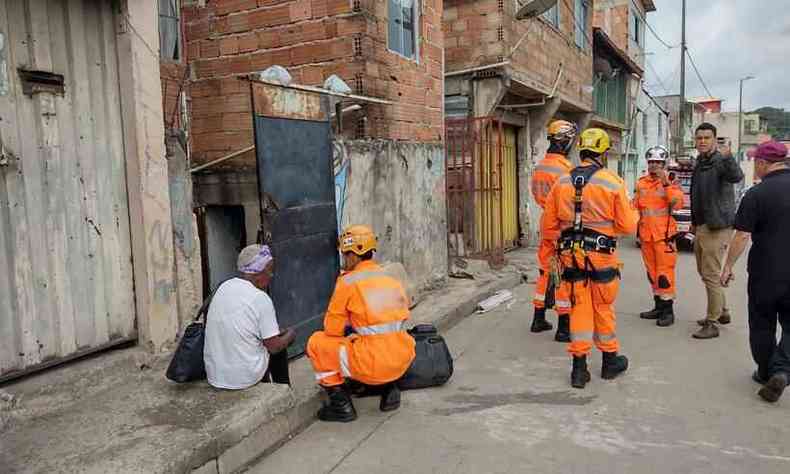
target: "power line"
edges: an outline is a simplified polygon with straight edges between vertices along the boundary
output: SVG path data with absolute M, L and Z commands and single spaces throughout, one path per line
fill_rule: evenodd
M 710 91 L 708 87 L 702 77 L 691 55 L 690 51 L 686 48 L 686 53 L 699 80 L 708 94 L 709 97 L 714 97 L 714 96 Z
M 647 20 L 646 15 L 639 17 L 648 28 L 651 32 L 654 37 L 663 45 L 668 49 L 674 49 L 680 46 L 678 45 L 672 46 L 662 39 L 650 24 Z M 639 12 L 639 6 L 637 5 L 635 0 L 631 0 L 632 4 L 636 7 L 636 11 Z
M 659 84 L 664 91 L 666 95 L 670 95 L 670 93 L 664 82 L 659 75 L 651 63 L 646 58 L 645 61 L 648 67 L 656 77 L 658 81 Z

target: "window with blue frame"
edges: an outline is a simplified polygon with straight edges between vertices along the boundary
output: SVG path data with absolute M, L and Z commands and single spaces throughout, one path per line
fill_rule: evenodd
M 417 8 L 417 0 L 388 0 L 388 49 L 410 59 L 415 59 L 417 54 L 416 49 L 417 40 L 416 33 L 416 26 L 418 13 Z
M 575 0 L 575 42 L 578 47 L 584 49 L 588 48 L 588 35 L 589 5 L 587 0 Z
M 560 5 L 556 4 L 548 10 L 542 14 L 542 18 L 549 22 L 554 26 L 559 29 L 560 27 L 560 15 L 559 6 Z

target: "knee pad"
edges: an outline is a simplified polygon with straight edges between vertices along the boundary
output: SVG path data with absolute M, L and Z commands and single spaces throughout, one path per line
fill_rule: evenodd
M 668 289 L 672 286 L 671 285 L 668 278 L 664 275 L 660 275 L 658 279 L 658 287 L 661 289 Z

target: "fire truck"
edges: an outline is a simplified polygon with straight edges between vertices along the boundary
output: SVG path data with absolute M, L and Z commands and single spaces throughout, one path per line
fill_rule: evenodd
M 679 248 L 691 249 L 693 247 L 694 235 L 690 233 L 691 225 L 691 183 L 695 161 L 693 157 L 683 157 L 670 160 L 668 168 L 670 175 L 670 179 L 677 183 L 683 191 L 684 196 L 682 206 L 677 209 L 673 209 L 672 213 L 677 223 L 677 228 L 679 235 L 676 242 Z

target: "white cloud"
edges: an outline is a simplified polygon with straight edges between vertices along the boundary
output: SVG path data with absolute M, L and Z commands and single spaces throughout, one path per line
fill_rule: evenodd
M 736 110 L 738 105 L 739 79 L 749 75 L 758 77 L 744 85 L 744 108 L 748 110 L 764 106 L 790 108 L 790 9 L 787 0 L 687 0 L 687 41 L 690 52 L 712 94 L 725 100 L 725 109 Z M 646 57 L 653 67 L 647 67 L 647 83 L 654 94 L 666 94 L 653 70 L 657 73 L 670 93 L 676 94 L 679 89 L 680 48 L 669 50 L 647 32 L 647 51 L 655 53 Z M 681 0 L 656 0 L 657 11 L 648 15 L 648 21 L 664 41 L 672 45 L 680 44 L 681 34 Z M 707 94 L 694 73 L 691 63 L 687 61 L 686 72 L 686 84 L 687 96 L 701 96 Z

